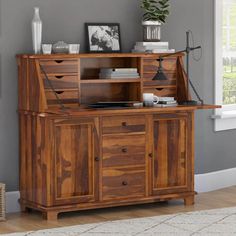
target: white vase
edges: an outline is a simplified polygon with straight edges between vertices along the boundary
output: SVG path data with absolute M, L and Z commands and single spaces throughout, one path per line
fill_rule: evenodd
M 161 23 L 158 21 L 144 21 L 142 22 L 143 28 L 143 40 L 146 42 L 160 42 L 161 40 Z
M 33 50 L 35 54 L 39 54 L 41 53 L 42 37 L 42 22 L 40 18 L 39 12 L 39 8 L 37 7 L 35 7 L 34 10 L 34 17 L 32 21 L 32 34 L 33 46 Z

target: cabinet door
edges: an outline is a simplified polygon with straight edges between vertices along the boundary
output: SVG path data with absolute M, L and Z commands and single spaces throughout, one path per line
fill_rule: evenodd
M 193 191 L 193 186 L 192 182 L 193 174 L 193 165 L 192 142 L 192 114 L 185 114 L 181 114 L 159 115 L 154 116 L 153 127 L 153 137 L 152 174 L 151 181 L 152 179 L 152 195 L 175 193 L 187 191 Z
M 95 201 L 98 195 L 97 189 L 98 173 L 98 159 L 97 155 L 99 154 L 98 149 L 98 119 L 79 119 L 57 120 L 54 127 L 55 131 L 55 189 L 55 204 L 76 203 Z

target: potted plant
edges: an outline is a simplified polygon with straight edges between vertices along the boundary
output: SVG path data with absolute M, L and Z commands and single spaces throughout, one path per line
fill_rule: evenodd
M 165 23 L 167 18 L 168 17 L 170 13 L 169 9 L 170 5 L 169 4 L 169 0 L 142 0 L 141 8 L 144 10 L 143 19 L 142 26 L 143 24 L 144 36 L 144 41 L 149 42 L 159 42 L 161 39 L 161 25 Z

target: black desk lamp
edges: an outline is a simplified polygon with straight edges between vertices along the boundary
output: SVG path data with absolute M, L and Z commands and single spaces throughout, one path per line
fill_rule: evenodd
M 170 54 L 163 55 L 158 58 L 157 60 L 159 63 L 159 65 L 157 73 L 154 77 L 153 80 L 167 80 L 167 78 L 165 74 L 162 66 L 163 58 L 169 57 L 180 53 L 186 53 L 186 64 L 187 82 L 187 94 L 189 94 L 189 85 L 191 86 L 194 92 L 201 104 L 203 104 L 204 103 L 200 96 L 199 95 L 191 80 L 190 79 L 189 75 L 190 73 L 190 68 L 189 64 L 190 60 L 190 52 L 199 49 L 201 49 L 201 46 L 195 47 L 190 47 L 190 39 L 189 37 L 190 31 L 187 31 L 186 34 L 186 49 Z M 198 102 L 193 100 L 188 100 L 180 103 L 180 105 L 198 105 Z
M 161 57 L 156 60 L 159 62 L 159 65 L 157 73 L 154 77 L 153 80 L 167 80 L 167 78 L 165 74 L 162 66 L 162 61 L 165 60 Z

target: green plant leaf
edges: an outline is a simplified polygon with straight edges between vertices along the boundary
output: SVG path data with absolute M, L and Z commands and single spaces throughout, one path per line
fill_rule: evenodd
M 169 0 L 142 0 L 141 8 L 146 12 L 143 15 L 143 19 L 146 20 L 161 21 L 159 22 L 165 23 L 166 19 L 169 15 L 170 14 L 169 7 L 170 7 Z

